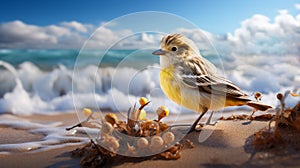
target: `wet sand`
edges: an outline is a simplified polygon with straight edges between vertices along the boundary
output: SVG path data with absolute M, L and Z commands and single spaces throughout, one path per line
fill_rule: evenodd
M 175 168 L 184 167 L 252 167 L 260 166 L 270 167 L 298 167 L 300 164 L 300 154 L 296 154 L 281 155 L 274 152 L 262 152 L 254 153 L 246 149 L 245 143 L 254 133 L 267 126 L 269 122 L 263 121 L 220 121 L 214 126 L 205 126 L 201 132 L 193 132 L 185 137 L 194 142 L 195 148 L 189 148 L 183 149 L 181 158 L 177 160 L 148 160 L 136 158 L 117 158 L 114 162 L 106 164 L 106 167 L 134 167 L 138 168 L 153 167 L 171 167 Z M 71 157 L 71 151 L 84 145 L 72 144 L 71 145 L 43 151 L 23 152 L 25 151 L 8 153 L 1 151 L 0 158 L 1 167 L 80 167 L 80 159 Z M 27 129 L 13 128 L 4 125 L 0 125 L 0 144 L 10 144 L 34 141 L 44 138 L 42 134 L 36 134 L 26 130 Z M 63 126 L 69 126 L 79 122 L 76 113 L 67 113 L 48 116 L 42 115 L 36 115 L 20 117 L 19 118 L 28 120 L 33 122 L 44 123 L 61 122 Z M 187 116 L 186 122 L 192 123 L 195 118 Z M 0 121 L 8 116 L 6 115 L 0 115 Z M 203 142 L 199 142 L 199 137 Z M 205 139 L 201 139 L 203 136 Z M 210 136 L 205 136 L 211 134 Z

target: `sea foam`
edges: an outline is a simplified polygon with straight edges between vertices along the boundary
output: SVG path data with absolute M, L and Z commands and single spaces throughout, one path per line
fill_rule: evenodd
M 2 71 L 6 73 L 11 73 L 14 75 L 6 75 L 10 80 L 3 79 L 7 84 L 1 88 L 2 94 L 0 98 L 0 113 L 9 112 L 15 114 L 25 115 L 35 113 L 44 113 L 53 112 L 72 111 L 86 107 L 94 109 L 105 109 L 115 111 L 126 111 L 140 96 L 151 96 L 151 91 L 160 90 L 159 85 L 159 80 L 157 74 L 157 68 L 148 67 L 148 69 L 141 71 L 131 68 L 125 67 L 118 69 L 108 67 L 99 69 L 96 65 L 90 65 L 81 69 L 79 73 L 73 75 L 73 70 L 61 65 L 50 71 L 43 71 L 33 64 L 29 62 L 25 62 L 19 65 L 17 69 L 7 63 L 0 61 L 0 65 L 4 67 Z M 174 104 L 168 101 L 161 92 L 158 98 L 162 99 L 167 103 Z
M 36 140 L 31 142 L 27 142 L 6 144 L 0 144 L 0 154 L 8 154 L 18 152 L 16 153 L 23 152 L 39 152 L 52 149 L 59 148 L 66 146 L 70 146 L 83 144 L 88 142 L 90 138 L 94 138 L 94 137 L 98 136 L 99 130 L 90 128 L 77 128 L 71 131 L 66 131 L 64 127 L 61 122 L 48 123 L 46 124 L 36 123 L 16 116 L 8 115 L 1 115 L 0 125 L 32 133 L 38 135 L 44 135 L 40 140 Z
M 185 112 L 189 112 L 189 110 L 182 108 L 169 100 L 161 90 L 159 82 L 159 65 L 148 60 L 149 55 L 144 54 L 145 60 L 139 59 L 138 66 L 135 65 L 132 57 L 128 57 L 129 63 L 121 59 L 125 55 L 123 51 L 115 51 L 110 53 L 109 57 L 112 56 L 121 60 L 117 65 L 111 66 L 109 62 L 103 66 L 99 66 L 96 57 L 92 55 L 88 57 L 89 62 L 81 63 L 79 67 L 69 66 L 71 64 L 61 64 L 59 59 L 55 64 L 53 63 L 57 56 L 60 52 L 55 52 L 54 60 L 51 61 L 51 68 L 44 69 L 33 63 L 28 61 L 12 65 L 4 61 L 0 61 L 1 72 L 0 81 L 0 113 L 10 113 L 22 115 L 27 115 L 35 113 L 49 114 L 49 112 L 59 112 L 80 110 L 85 107 L 91 108 L 97 110 L 126 111 L 142 96 L 146 97 L 153 102 L 148 107 L 150 111 L 154 111 L 159 105 L 166 105 L 172 113 Z M 251 56 L 247 57 L 220 57 L 222 64 L 218 65 L 218 69 L 223 70 L 226 77 L 236 84 L 249 95 L 259 91 L 263 93 L 262 101 L 275 107 L 279 104 L 275 97 L 277 93 L 289 90 L 298 93 L 300 86 L 300 71 L 299 67 L 300 63 L 299 58 L 291 56 L 278 57 L 256 56 Z M 287 105 L 291 106 L 300 99 L 289 96 L 287 99 Z M 95 57 L 93 62 L 91 57 Z M 5 51 L 3 54 L 10 53 Z M 107 61 L 112 61 L 107 58 Z

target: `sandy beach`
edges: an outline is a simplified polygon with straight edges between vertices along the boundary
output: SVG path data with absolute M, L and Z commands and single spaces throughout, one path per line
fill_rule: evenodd
M 269 122 L 263 121 L 253 121 L 250 123 L 244 120 L 242 121 L 219 121 L 213 129 L 212 126 L 205 126 L 202 132 L 193 132 L 185 137 L 194 143 L 195 147 L 183 149 L 181 158 L 177 160 L 164 160 L 154 159 L 132 158 L 118 158 L 105 166 L 110 167 L 171 167 L 254 167 L 258 166 L 269 167 L 282 167 L 286 166 L 291 167 L 297 167 L 300 163 L 300 154 L 294 154 L 284 155 L 274 151 L 251 153 L 251 150 L 246 149 L 245 143 L 254 133 L 267 126 Z M 57 146 L 52 149 L 43 150 L 1 152 L 0 157 L 1 167 L 80 167 L 80 158 L 75 158 L 71 157 L 71 151 L 85 144 L 70 141 L 61 146 Z M 42 134 L 36 133 L 32 133 L 29 128 L 22 129 L 16 127 L 12 127 L 2 123 L 0 126 L 0 144 L 18 144 L 26 142 L 32 142 L 41 140 L 46 137 Z M 35 115 L 19 117 L 6 114 L 0 116 L 0 122 L 9 118 L 16 118 L 29 121 L 33 123 L 40 123 L 47 124 L 55 122 L 61 122 L 60 127 L 66 127 L 79 122 L 76 113 L 69 113 L 67 114 L 60 114 L 48 116 L 42 115 Z M 199 135 L 210 129 L 214 130 L 209 138 L 200 143 L 198 141 Z M 191 115 L 190 122 L 194 121 Z M 191 114 L 185 114 L 188 116 Z
M 133 1 L 126 3 L 120 0 L 58 1 L 11 1 L 1 1 L 0 16 L 0 168 L 38 168 L 85 167 L 145 168 L 160 167 L 183 168 L 272 167 L 300 167 L 300 1 L 254 1 L 155 1 Z M 198 117 L 200 122 L 193 124 Z

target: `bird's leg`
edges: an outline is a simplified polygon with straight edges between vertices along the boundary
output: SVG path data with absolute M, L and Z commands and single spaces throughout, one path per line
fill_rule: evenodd
M 211 123 L 212 122 L 212 118 L 214 111 L 211 111 L 211 113 L 206 123 L 205 124 L 205 125 L 209 125 L 214 126 L 216 125 L 217 121 L 213 121 L 215 122 Z
M 193 132 L 198 124 L 198 123 L 200 120 L 205 114 L 208 110 L 208 108 L 204 107 L 202 112 L 195 122 L 193 124 L 189 130 L 188 133 L 189 133 Z

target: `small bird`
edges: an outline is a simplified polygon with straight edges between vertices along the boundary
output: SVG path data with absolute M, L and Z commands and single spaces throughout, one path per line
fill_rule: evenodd
M 188 38 L 181 34 L 169 34 L 171 35 L 164 36 L 161 41 L 160 48 L 151 54 L 160 56 L 160 64 L 161 68 L 160 73 L 160 84 L 163 91 L 171 100 L 178 104 L 201 114 L 199 117 L 194 123 L 188 132 L 192 132 L 195 128 L 200 120 L 208 110 L 217 110 L 229 106 L 238 106 L 247 105 L 252 107 L 257 110 L 264 111 L 272 107 L 256 101 L 252 101 L 247 94 L 244 93 L 240 88 L 224 77 L 217 73 L 216 67 L 206 59 L 202 57 L 196 45 Z

